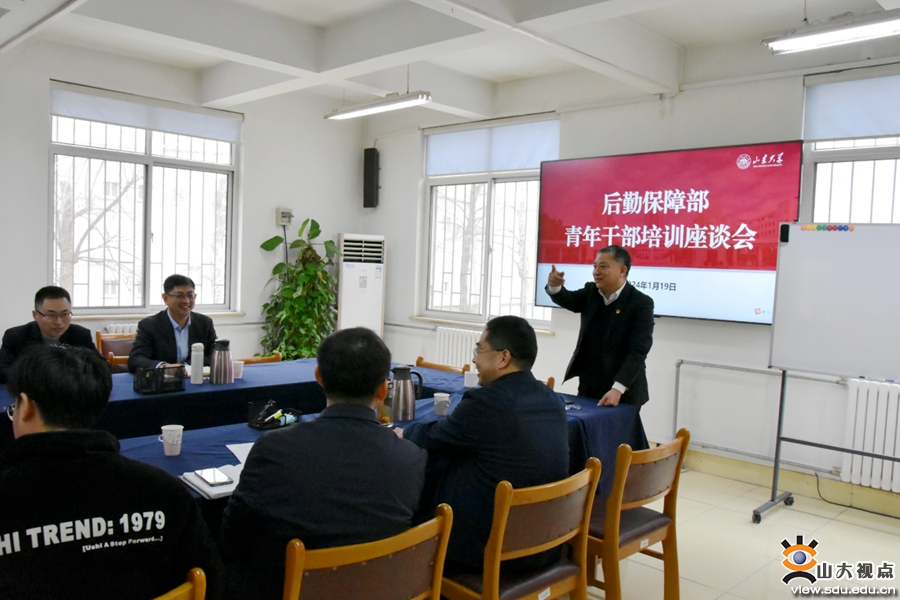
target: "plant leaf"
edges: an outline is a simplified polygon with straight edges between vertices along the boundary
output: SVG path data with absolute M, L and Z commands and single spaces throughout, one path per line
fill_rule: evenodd
M 284 238 L 280 236 L 275 236 L 263 242 L 260 246 L 261 248 L 267 251 L 272 251 L 284 242 Z
M 297 236 L 302 238 L 304 231 L 306 228 L 310 220 L 311 219 L 307 218 L 302 223 Z
M 320 227 L 317 221 L 313 219 L 310 224 L 310 228 L 308 236 L 308 240 L 312 240 L 316 238 L 320 235 L 321 231 Z

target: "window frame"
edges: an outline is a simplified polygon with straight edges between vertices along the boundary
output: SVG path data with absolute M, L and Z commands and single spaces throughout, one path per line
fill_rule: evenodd
M 540 168 L 518 170 L 426 176 L 424 180 L 424 194 L 425 198 L 427 237 L 425 268 L 423 280 L 423 291 L 420 296 L 423 300 L 421 317 L 442 321 L 457 322 L 475 325 L 483 325 L 497 315 L 490 315 L 491 291 L 490 287 L 492 276 L 494 194 L 496 184 L 529 181 L 540 183 Z M 482 312 L 477 314 L 438 310 L 429 308 L 434 238 L 434 222 L 435 216 L 433 188 L 438 186 L 463 185 L 485 183 L 486 189 L 484 228 L 483 234 L 485 238 L 484 249 L 482 256 L 483 271 L 482 276 Z M 526 319 L 535 329 L 550 330 L 551 320 Z
M 898 135 L 866 136 L 844 140 L 819 140 L 805 141 L 803 145 L 803 166 L 801 178 L 801 190 L 799 210 L 799 222 L 814 223 L 817 174 L 818 165 L 825 163 L 830 164 L 848 162 L 875 161 L 880 160 L 900 160 L 900 144 L 894 145 L 871 146 L 829 149 L 816 149 L 815 144 L 822 142 L 828 142 L 851 141 L 859 139 L 876 139 L 884 137 L 898 137 Z
M 55 281 L 55 224 L 56 206 L 55 165 L 57 155 L 113 161 L 144 166 L 145 171 L 144 206 L 142 285 L 141 304 L 133 306 L 111 306 L 73 307 L 79 316 L 94 318 L 154 314 L 164 309 L 165 305 L 151 305 L 150 300 L 154 292 L 148 288 L 150 267 L 151 243 L 150 229 L 152 214 L 153 180 L 152 171 L 154 167 L 183 169 L 227 175 L 227 190 L 225 262 L 224 302 L 220 304 L 197 304 L 195 309 L 202 313 L 234 312 L 235 286 L 237 282 L 236 261 L 236 214 L 238 210 L 238 200 L 236 192 L 238 188 L 241 143 L 224 141 L 231 145 L 231 164 L 217 164 L 153 155 L 152 136 L 154 130 L 144 128 L 145 151 L 141 153 L 113 150 L 52 142 L 52 132 L 48 130 L 48 205 L 49 209 L 48 228 L 48 280 Z M 107 125 L 120 125 L 105 121 L 81 119 Z M 52 130 L 52 120 L 55 115 L 51 112 L 48 116 L 48 125 Z

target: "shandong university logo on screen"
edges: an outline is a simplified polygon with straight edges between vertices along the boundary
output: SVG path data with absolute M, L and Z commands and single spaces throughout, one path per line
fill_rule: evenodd
M 789 587 L 794 596 L 817 596 L 822 595 L 852 597 L 867 596 L 876 596 L 897 597 L 897 592 L 895 581 L 895 563 L 884 561 L 879 563 L 868 561 L 852 561 L 843 556 L 841 560 L 831 561 L 825 560 L 825 555 L 820 556 L 819 543 L 815 538 L 805 544 L 803 535 L 798 535 L 794 544 L 785 539 L 781 541 L 783 559 L 782 564 L 788 572 L 782 577 L 783 583 Z

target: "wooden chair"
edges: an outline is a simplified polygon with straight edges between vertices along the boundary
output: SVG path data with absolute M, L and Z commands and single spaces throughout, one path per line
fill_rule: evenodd
M 421 366 L 421 367 L 459 374 L 464 374 L 470 370 L 470 365 L 466 363 L 463 367 L 458 367 L 436 363 L 426 362 L 422 356 L 419 356 L 416 361 L 415 366 Z
M 112 367 L 113 372 L 127 372 L 127 360 L 133 346 L 136 336 L 136 332 L 126 333 L 103 333 L 96 331 L 96 345 L 98 350 L 102 356 L 106 357 Z
M 267 356 L 259 356 L 246 358 L 236 359 L 243 361 L 245 365 L 265 363 L 280 362 L 282 361 L 282 354 L 279 352 L 275 352 L 271 355 Z
M 206 595 L 206 579 L 204 571 L 199 568 L 194 568 L 189 571 L 187 575 L 187 581 L 183 584 L 167 593 L 154 599 L 156 600 L 204 600 Z
M 620 600 L 622 596 L 618 561 L 639 552 L 664 561 L 664 599 L 677 600 L 680 594 L 676 531 L 676 503 L 679 479 L 690 436 L 686 429 L 681 429 L 672 443 L 637 452 L 624 444 L 618 447 L 615 477 L 609 498 L 597 498 L 594 503 L 588 542 L 589 583 L 604 590 L 607 600 Z M 664 497 L 664 507 L 661 513 L 643 506 Z M 604 583 L 595 579 L 597 559 L 603 563 Z M 661 553 L 649 548 L 660 541 L 663 545 Z
M 551 376 L 545 382 L 547 386 L 550 390 L 553 390 L 555 385 L 555 378 Z
M 514 490 L 507 480 L 498 484 L 495 496 L 492 530 L 485 552 L 483 575 L 467 574 L 444 577 L 441 595 L 452 600 L 545 599 L 556 598 L 569 592 L 572 600 L 586 600 L 586 546 L 591 507 L 601 471 L 600 461 L 596 458 L 589 458 L 585 470 L 564 480 L 550 484 Z M 572 546 L 572 556 L 542 569 L 527 573 L 501 574 L 501 562 L 535 554 L 568 543 Z
M 437 509 L 435 518 L 396 536 L 373 542 L 340 547 L 307 551 L 300 540 L 294 539 L 288 543 L 286 557 L 286 571 L 283 600 L 347 599 L 388 600 L 400 598 L 415 600 L 439 600 L 441 592 L 441 580 L 446 550 L 453 519 L 452 511 L 448 504 L 440 504 Z

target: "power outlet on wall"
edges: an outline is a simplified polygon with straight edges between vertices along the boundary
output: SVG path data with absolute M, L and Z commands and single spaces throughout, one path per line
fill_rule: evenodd
M 293 217 L 292 209 L 288 208 L 276 208 L 276 226 L 285 226 L 290 225 Z

